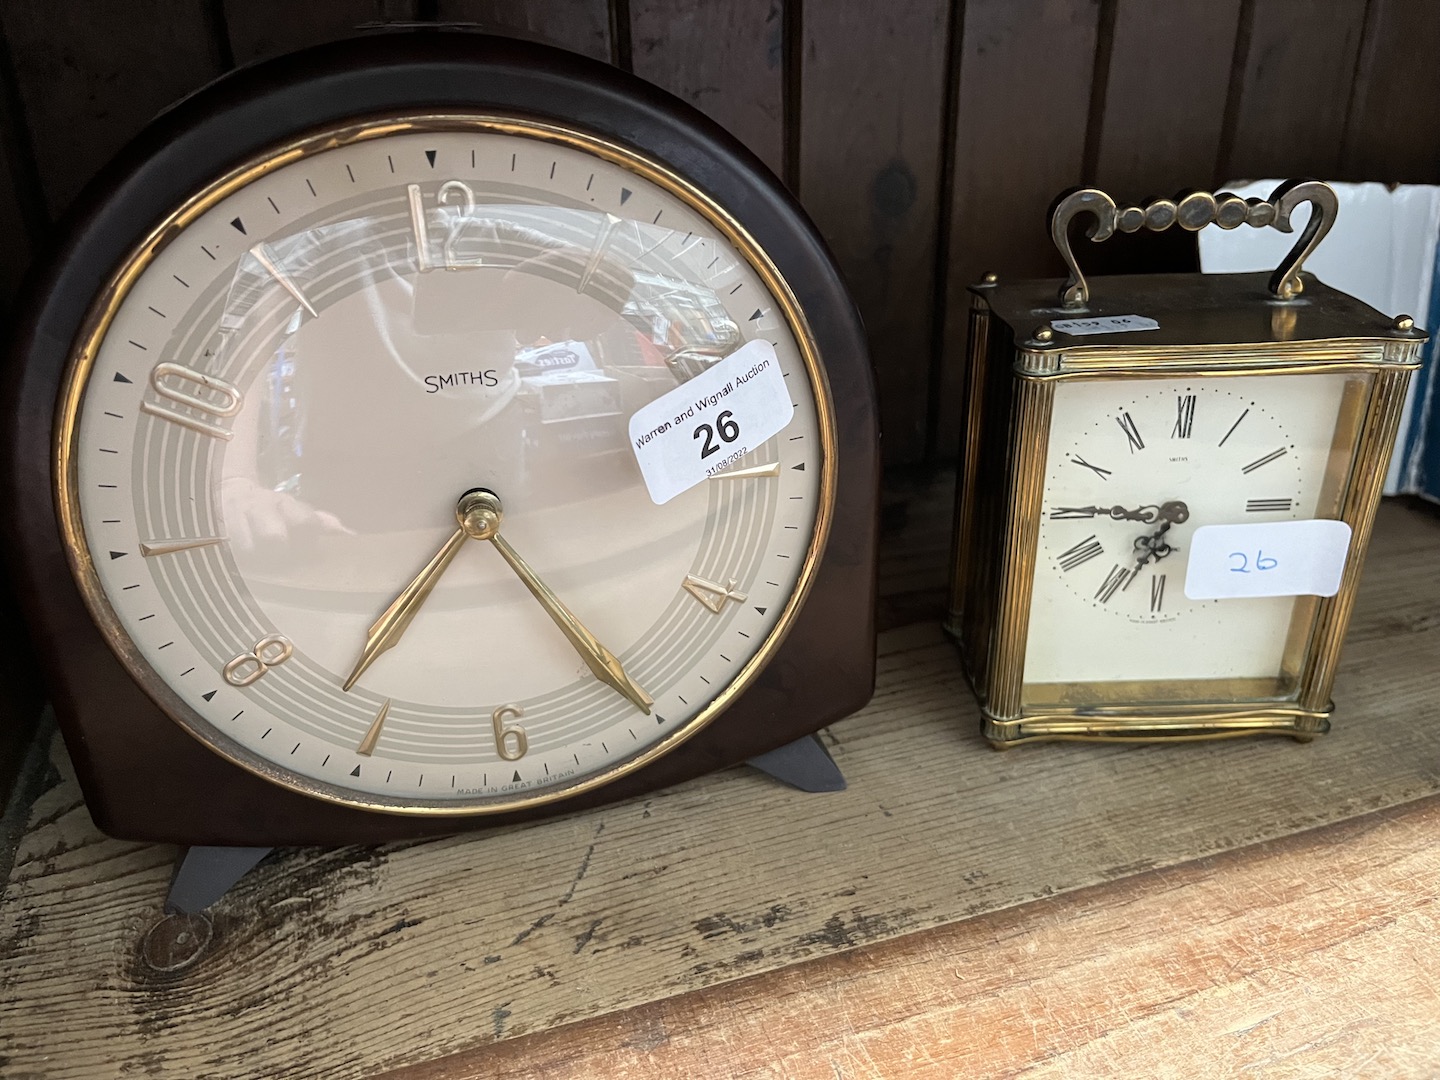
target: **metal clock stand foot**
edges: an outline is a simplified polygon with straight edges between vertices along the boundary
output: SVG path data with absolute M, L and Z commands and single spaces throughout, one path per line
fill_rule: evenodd
M 239 880 L 274 849 L 267 847 L 192 846 L 183 850 L 177 861 L 165 905 L 166 913 L 199 914 L 221 899 Z M 812 793 L 841 791 L 846 788 L 846 779 L 817 735 L 809 735 L 747 761 L 748 765 L 795 789 Z
M 843 774 L 817 735 L 812 734 L 748 760 L 746 764 L 793 788 L 811 793 L 843 791 L 847 785 Z
M 198 914 L 216 902 L 251 869 L 273 849 L 268 847 L 240 847 L 195 846 L 184 849 L 178 859 L 165 905 L 166 913 Z

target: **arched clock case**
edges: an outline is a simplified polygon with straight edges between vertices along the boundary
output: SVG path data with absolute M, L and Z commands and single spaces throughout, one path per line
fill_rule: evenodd
M 431 835 L 606 803 L 739 763 L 803 737 L 864 704 L 872 690 L 878 439 L 872 380 L 860 321 L 822 241 L 792 198 L 736 140 L 677 100 L 613 68 L 540 46 L 467 34 L 408 33 L 329 45 L 237 71 L 165 112 L 82 194 L 48 265 L 19 303 L 4 406 L 9 558 L 59 721 L 96 824 L 115 836 L 206 845 L 345 843 Z M 683 447 L 665 420 L 651 429 L 676 454 L 714 454 L 707 478 L 662 503 L 648 495 L 626 419 L 668 393 L 682 428 L 689 408 L 710 419 Z M 747 444 L 743 384 L 769 367 L 794 400 L 784 428 Z M 691 378 L 730 378 L 720 395 L 683 402 Z

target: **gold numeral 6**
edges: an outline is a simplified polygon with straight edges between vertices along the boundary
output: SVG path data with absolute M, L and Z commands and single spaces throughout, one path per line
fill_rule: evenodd
M 523 716 L 523 709 L 514 705 L 503 705 L 493 711 L 492 721 L 497 754 L 504 760 L 515 761 L 524 756 L 528 748 L 528 738 L 523 728 L 519 725 L 505 726 L 506 716 Z

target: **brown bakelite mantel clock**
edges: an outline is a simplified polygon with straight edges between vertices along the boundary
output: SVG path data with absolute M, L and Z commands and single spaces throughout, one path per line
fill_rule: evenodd
M 95 821 L 114 836 L 240 847 L 369 841 L 442 833 L 611 801 L 779 750 L 865 703 L 872 689 L 878 431 L 862 328 L 829 255 L 797 205 L 750 154 L 691 108 L 613 68 L 543 47 L 467 34 L 400 34 L 324 47 L 237 72 L 165 113 L 82 197 L 62 248 L 25 303 L 8 382 L 6 475 L 13 559 L 64 733 Z
M 1332 224 L 1338 200 L 1323 182 L 1291 180 L 1263 201 L 1197 192 L 1140 206 L 1119 206 L 1100 190 L 1080 189 L 1057 201 L 1050 229 L 1071 272 L 1068 281 L 999 282 L 992 276 L 972 289 L 967 401 L 949 623 L 982 706 L 984 735 L 998 747 L 1045 739 L 1151 740 L 1280 733 L 1304 740 L 1328 730 L 1335 671 L 1407 386 L 1425 336 L 1407 316 L 1392 319 L 1300 272 L 1301 263 Z M 1292 252 L 1274 274 L 1170 275 L 1084 279 L 1069 247 L 1069 226 L 1076 217 L 1093 216 L 1092 241 L 1140 229 L 1271 226 L 1291 232 L 1293 214 L 1308 203 L 1312 213 Z

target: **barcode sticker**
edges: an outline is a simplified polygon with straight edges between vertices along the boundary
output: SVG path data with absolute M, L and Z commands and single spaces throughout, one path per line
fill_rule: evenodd
M 1054 330 L 1073 336 L 1081 336 L 1153 330 L 1159 329 L 1159 322 L 1150 318 L 1132 314 L 1128 315 L 1097 317 L 1082 319 L 1072 319 L 1054 320 L 1050 324 Z
M 1200 526 L 1191 538 L 1184 590 L 1190 599 L 1219 599 L 1309 595 L 1330 597 L 1337 593 L 1349 551 L 1352 531 L 1348 523 L 1331 520 L 1306 520 L 1253 524 Z

